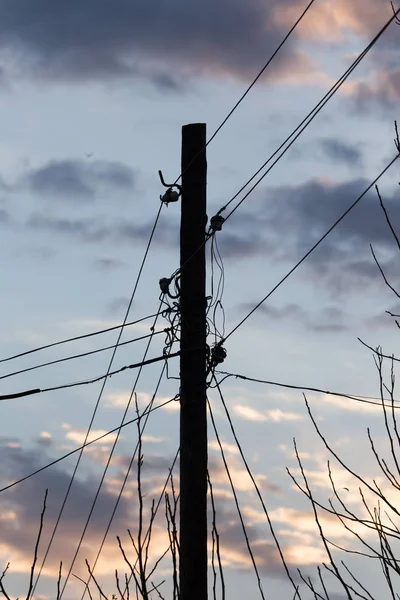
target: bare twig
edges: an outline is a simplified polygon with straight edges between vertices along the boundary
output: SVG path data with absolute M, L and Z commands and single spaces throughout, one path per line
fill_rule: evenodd
M 73 573 L 71 573 L 73 576 L 83 583 L 87 592 L 89 596 L 90 600 L 93 600 L 88 582 L 84 580 L 84 579 Z M 89 580 L 90 582 L 90 578 L 89 576 Z
M 59 572 L 57 582 L 57 600 L 59 600 L 60 599 L 61 587 L 60 588 L 61 584 L 62 568 L 62 561 L 60 561 Z
M 34 552 L 34 557 L 33 562 L 31 568 L 29 584 L 28 592 L 26 598 L 28 600 L 31 596 L 33 588 L 33 582 L 34 572 L 37 560 L 38 553 L 38 549 L 40 542 L 42 532 L 43 528 L 44 516 L 46 509 L 46 504 L 48 493 L 48 489 L 46 489 L 45 494 L 44 500 L 43 507 L 40 518 L 40 523 L 38 535 L 36 541 Z
M 6 591 L 3 584 L 3 580 L 9 568 L 10 564 L 8 562 L 0 578 L 0 592 L 4 595 L 7 600 L 11 600 Z
M 85 561 L 87 568 L 89 572 L 90 578 L 92 579 L 96 586 L 100 594 L 100 597 L 106 599 L 104 600 L 108 600 L 107 596 L 104 594 L 101 588 L 93 574 L 90 567 L 89 563 L 87 559 L 85 559 Z
M 208 482 L 210 490 L 210 494 L 212 510 L 212 522 L 213 544 L 213 548 L 215 540 L 215 547 L 217 558 L 218 563 L 222 594 L 221 599 L 225 600 L 225 583 L 221 557 L 220 550 L 220 538 L 218 530 L 216 524 L 216 509 L 214 499 L 213 489 L 211 479 L 207 469 L 207 474 Z M 215 585 L 216 581 L 214 579 L 214 584 L 213 588 L 215 597 Z

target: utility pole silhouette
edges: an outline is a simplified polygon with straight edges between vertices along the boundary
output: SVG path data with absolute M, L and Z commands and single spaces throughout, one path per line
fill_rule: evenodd
M 206 262 L 205 257 L 206 213 L 206 124 L 191 124 L 182 127 L 182 148 L 181 167 L 182 177 L 180 251 L 180 300 L 181 322 L 180 389 L 180 540 L 179 544 L 180 562 L 180 600 L 207 600 L 207 446 L 206 362 Z

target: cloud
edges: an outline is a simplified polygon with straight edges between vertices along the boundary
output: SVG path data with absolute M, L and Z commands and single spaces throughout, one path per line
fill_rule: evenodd
M 111 392 L 106 395 L 106 406 L 116 408 L 125 408 L 128 402 L 131 395 L 130 389 L 125 391 L 119 391 Z M 138 402 L 139 410 L 141 411 L 148 407 L 152 399 L 152 397 L 149 393 L 145 392 L 137 392 L 136 397 Z M 156 405 L 160 405 L 167 401 L 171 399 L 171 397 L 157 395 L 155 401 Z M 177 401 L 178 406 L 179 408 L 179 404 Z M 134 399 L 131 401 L 134 402 Z
M 91 162 L 79 160 L 66 160 L 51 161 L 43 166 L 32 170 L 24 177 L 28 186 L 35 194 L 49 196 L 53 199 L 66 198 L 71 201 L 93 200 L 97 193 L 104 187 L 113 189 L 128 190 L 132 189 L 134 185 L 134 174 L 131 168 L 118 162 L 95 161 Z
M 42 547 L 46 548 L 71 478 L 67 461 L 40 473 L 2 494 L 0 498 L 0 553 L 2 561 L 11 563 L 10 574 L 21 573 L 26 575 L 27 582 L 35 545 L 45 488 L 50 489 L 45 516 Z M 86 476 L 80 473 L 75 479 L 49 555 L 37 592 L 52 591 L 60 560 L 63 560 L 64 575 L 70 564 L 93 500 L 98 481 L 94 475 Z M 134 536 L 137 528 L 138 503 L 135 476 L 128 480 L 125 492 L 120 499 L 111 530 L 103 549 L 96 571 L 99 577 L 112 576 L 116 567 L 124 573 L 126 566 L 115 539 L 115 534 L 119 534 L 128 552 L 131 545 L 125 530 L 130 527 Z M 87 572 L 84 562 L 85 557 L 93 564 L 110 516 L 114 509 L 124 474 L 123 470 L 114 475 L 108 475 L 96 503 L 74 570 L 77 574 L 86 579 Z M 32 449 L 20 447 L 10 448 L 3 437 L 0 443 L 2 455 L 0 473 L 2 481 L 6 482 L 27 474 L 48 462 L 49 458 L 42 448 Z M 172 459 L 163 458 L 164 462 L 155 458 L 151 461 L 151 468 L 147 470 L 149 477 L 143 472 L 143 494 L 157 498 L 156 489 L 161 487 L 168 474 Z M 164 511 L 162 506 L 154 524 L 149 559 L 152 564 L 168 546 Z M 68 592 L 74 596 L 83 591 L 72 577 L 68 585 Z M 146 499 L 144 507 L 144 523 L 146 528 L 150 517 L 151 502 Z M 98 458 L 88 453 L 87 461 L 93 461 L 89 467 L 92 472 Z M 145 463 L 150 462 L 146 455 Z
M 270 258 L 276 262 L 288 263 L 292 266 L 317 243 L 334 223 L 366 189 L 370 182 L 362 177 L 343 182 L 335 182 L 313 179 L 297 185 L 288 185 L 271 188 L 259 193 L 257 208 L 250 211 L 248 207 L 242 207 L 242 214 L 232 217 L 231 225 L 235 230 L 246 226 L 255 237 L 260 236 L 267 238 Z M 307 258 L 301 269 L 309 279 L 328 286 L 337 293 L 354 291 L 374 285 L 382 286 L 382 278 L 370 252 L 370 243 L 374 246 L 381 264 L 393 286 L 400 285 L 396 244 L 390 231 L 375 191 L 371 191 L 364 196 L 356 207 L 351 211 Z M 400 206 L 397 200 L 397 187 L 383 194 L 383 200 L 395 231 L 400 231 Z M 253 256 L 259 254 L 259 241 L 253 244 Z
M 150 435 L 146 435 L 145 433 L 142 437 L 142 441 L 145 443 L 160 443 L 164 441 L 164 438 L 157 437 Z
M 271 323 L 284 322 L 288 322 L 294 325 L 298 325 L 308 331 L 314 331 L 317 333 L 340 333 L 349 329 L 349 325 L 347 324 L 348 316 L 345 312 L 338 308 L 333 306 L 328 306 L 317 312 L 309 313 L 299 305 L 294 303 L 291 303 L 281 307 L 273 306 L 269 304 L 264 304 L 260 306 L 257 312 L 263 318 L 267 318 Z M 248 312 L 253 309 L 256 304 L 256 301 L 252 303 L 242 303 L 239 308 L 241 312 Z
M 70 479 L 66 462 L 38 474 L 0 496 L 0 552 L 5 561 L 10 560 L 12 573 L 29 573 L 45 488 L 49 489 L 48 507 L 45 516 L 44 547 L 53 528 Z M 45 585 L 53 584 L 60 560 L 68 567 L 92 502 L 97 485 L 96 477 L 80 475 L 74 481 L 70 496 L 43 573 L 47 578 L 40 581 L 39 593 Z M 253 572 L 245 538 L 230 494 L 222 493 L 230 487 L 223 468 L 210 457 L 210 474 L 215 487 L 215 500 L 217 504 L 217 524 L 224 567 L 247 573 Z M 281 536 L 281 547 L 290 567 L 305 567 L 321 562 L 318 538 L 314 533 L 315 523 L 309 514 L 284 507 L 279 507 L 270 512 L 274 522 L 285 524 L 286 530 Z M 74 570 L 80 576 L 87 577 L 83 558 L 93 561 L 118 495 L 131 454 L 116 456 L 115 473 L 108 476 L 99 497 Z M 121 535 L 124 543 L 126 527 L 130 524 L 134 534 L 136 525 L 138 505 L 136 490 L 136 480 L 133 475 L 128 481 L 114 518 L 114 523 L 104 547 L 96 572 L 100 578 L 112 575 L 116 567 L 124 573 L 124 565 L 115 541 L 115 533 Z M 274 544 L 266 538 L 267 524 L 258 506 L 246 504 L 243 511 L 249 539 L 260 573 L 264 576 L 286 580 L 279 554 Z M 1 443 L 2 458 L 0 472 L 5 481 L 25 475 L 50 460 L 43 449 L 9 448 L 3 439 Z M 145 496 L 145 520 L 150 516 L 151 500 L 162 488 L 173 459 L 161 454 L 150 456 L 146 454 L 143 467 L 143 492 Z M 154 525 L 149 560 L 154 561 L 168 545 L 164 514 L 162 509 Z M 236 461 L 234 454 L 230 454 L 231 472 L 235 486 L 240 494 L 250 494 L 252 484 L 247 473 Z M 262 491 L 276 493 L 281 491 L 263 475 L 255 473 L 255 477 Z M 88 453 L 89 468 L 91 472 L 101 456 Z M 71 580 L 71 594 L 76 585 Z
M 107 313 L 113 314 L 118 313 L 120 316 L 124 310 L 125 312 L 127 308 L 129 303 L 129 298 L 125 297 L 118 297 L 113 300 L 107 305 Z
M 362 162 L 362 154 L 356 145 L 343 142 L 335 138 L 327 138 L 320 140 L 320 146 L 322 151 L 332 160 L 337 163 L 343 163 L 350 167 L 361 166 Z
M 305 416 L 295 413 L 293 413 L 279 409 L 270 409 L 263 411 L 257 410 L 249 406 L 237 404 L 233 408 L 234 411 L 241 419 L 259 422 L 267 421 L 278 422 L 299 420 L 303 420 Z
M 304 420 L 304 416 L 299 414 L 283 411 L 280 409 L 270 409 L 265 412 L 268 420 L 275 422 L 289 421 L 298 420 Z
M 147 243 L 154 224 L 153 220 L 143 223 L 118 220 L 112 221 L 103 218 L 89 217 L 80 217 L 74 218 L 59 216 L 50 216 L 46 213 L 35 212 L 26 220 L 26 227 L 32 230 L 45 231 L 70 237 L 82 243 L 99 244 L 109 243 L 113 245 Z M 166 220 L 160 219 L 153 239 L 153 243 L 167 250 L 179 248 L 179 233 L 176 224 L 171 226 Z
M 2 209 L 0 209 L 0 223 L 3 224 L 8 222 L 10 218 L 8 213 L 6 210 Z
M 363 38 L 369 38 L 379 30 L 392 15 L 390 4 L 383 0 L 355 0 L 351 4 L 345 0 L 335 0 L 335 2 L 324 2 L 314 5 L 308 19 L 307 18 L 299 25 L 298 34 L 301 38 L 311 42 L 324 43 L 342 43 L 345 39 L 349 32 Z M 280 10 L 277 6 L 275 12 L 276 23 L 289 25 L 295 17 L 296 5 L 287 5 Z M 397 32 L 392 33 L 393 38 Z
M 97 259 L 94 263 L 94 267 L 97 269 L 104 271 L 114 271 L 120 268 L 125 266 L 125 263 L 122 261 L 117 259 L 107 258 L 103 258 L 101 259 Z M 127 303 L 126 302 L 125 309 L 127 305 Z M 114 311 L 116 310 L 115 308 Z
M 267 419 L 266 415 L 261 412 L 251 407 L 243 405 L 237 405 L 233 407 L 234 413 L 245 420 L 256 421 L 266 421 Z
M 229 453 L 237 455 L 239 454 L 239 450 L 237 446 L 236 445 L 221 441 L 221 444 L 225 453 Z M 217 440 L 211 440 L 208 445 L 209 449 L 211 449 L 219 453 L 220 452 L 220 448 L 218 443 Z
M 84 444 L 87 433 L 87 429 L 82 429 L 74 428 L 68 424 L 63 424 L 62 428 L 66 430 L 65 438 L 73 442 L 77 445 L 80 446 Z M 89 434 L 87 441 L 89 442 L 96 438 L 106 434 L 108 430 L 98 430 L 92 429 Z M 113 433 L 115 434 L 110 434 L 106 437 L 103 438 L 102 443 L 105 444 L 110 444 L 116 440 L 117 433 Z
M 52 435 L 48 432 L 41 432 L 39 438 L 37 438 L 36 442 L 37 444 L 43 446 L 41 447 L 47 448 L 53 445 L 53 439 Z
M 44 10 L 43 0 L 20 0 L 17 4 L 11 0 L 5 0 L 0 7 L 0 54 L 11 71 L 44 78 L 48 81 L 128 78 L 133 77 L 146 78 L 159 87 L 166 90 L 179 88 L 183 76 L 223 74 L 236 77 L 253 75 L 273 52 L 287 32 L 288 25 L 279 23 L 274 18 L 276 7 L 296 6 L 296 19 L 301 11 L 294 0 L 276 0 L 267 4 L 252 0 L 244 4 L 239 0 L 214 2 L 210 0 L 188 6 L 184 0 L 178 0 L 174 3 L 156 3 L 152 0 L 146 4 L 116 0 L 111 3 L 107 0 L 71 0 L 66 7 L 49 3 Z M 268 74 L 277 77 L 282 77 L 294 72 L 308 72 L 312 63 L 296 46 L 296 32 L 274 60 Z

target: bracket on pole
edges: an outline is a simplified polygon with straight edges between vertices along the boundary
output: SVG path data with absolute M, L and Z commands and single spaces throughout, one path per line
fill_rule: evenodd
M 161 169 L 158 172 L 160 179 L 162 185 L 168 188 L 164 195 L 160 195 L 160 200 L 167 205 L 171 202 L 176 202 L 179 198 L 181 196 L 182 190 L 181 186 L 175 183 L 173 184 L 169 184 L 165 183 Z M 178 191 L 172 189 L 173 187 L 177 187 Z

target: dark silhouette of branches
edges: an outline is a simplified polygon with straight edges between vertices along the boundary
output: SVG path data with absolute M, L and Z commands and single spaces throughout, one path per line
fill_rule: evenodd
M 177 522 L 177 512 L 179 496 L 176 492 L 172 474 L 173 467 L 176 461 L 178 453 L 175 457 L 162 493 L 158 502 L 153 499 L 149 510 L 149 519 L 146 532 L 144 536 L 145 518 L 145 509 L 142 472 L 144 460 L 143 449 L 143 429 L 141 421 L 143 417 L 140 413 L 136 395 L 135 396 L 135 407 L 137 418 L 136 422 L 138 435 L 136 467 L 136 486 L 138 502 L 138 512 L 136 533 L 133 533 L 128 527 L 127 532 L 136 558 L 131 559 L 119 536 L 117 536 L 118 546 L 128 570 L 124 575 L 123 584 L 117 569 L 115 572 L 115 583 L 118 596 L 113 593 L 112 598 L 123 600 L 129 600 L 133 591 L 137 599 L 150 600 L 155 592 L 160 599 L 164 598 L 160 590 L 166 580 L 156 583 L 152 579 L 156 572 L 158 567 L 167 555 L 171 556 L 172 570 L 173 596 L 174 600 L 179 600 L 178 571 L 179 548 Z M 152 540 L 152 534 L 156 516 L 162 497 L 165 501 L 165 511 L 169 541 L 168 546 L 154 562 L 151 568 L 149 564 L 150 548 Z M 94 574 L 94 570 L 86 559 L 86 564 L 90 579 L 86 581 L 78 577 L 84 584 L 86 591 L 90 594 L 89 583 L 93 583 L 101 598 L 110 598 L 104 592 L 97 578 Z M 166 490 L 169 482 L 171 490 L 171 495 Z
M 332 471 L 331 460 L 327 460 L 327 473 L 333 496 L 325 503 L 318 500 L 311 486 L 310 481 L 295 439 L 293 441 L 301 484 L 288 468 L 289 475 L 297 487 L 309 500 L 320 540 L 328 559 L 318 569 L 318 587 L 315 580 L 298 571 L 302 581 L 316 599 L 330 600 L 326 579 L 332 576 L 341 587 L 347 600 L 379 600 L 383 597 L 399 600 L 400 559 L 398 552 L 400 537 L 400 508 L 397 496 L 400 492 L 400 431 L 396 416 L 395 385 L 395 365 L 400 359 L 383 352 L 380 346 L 374 348 L 358 338 L 360 342 L 372 352 L 379 379 L 379 389 L 386 443 L 386 452 L 379 450 L 371 430 L 367 427 L 367 436 L 372 458 L 371 464 L 377 467 L 380 478 L 362 476 L 341 458 L 320 427 L 305 394 L 304 399 L 309 418 L 319 439 L 335 463 L 353 480 L 358 492 L 358 503 L 352 498 L 351 504 L 345 500 L 341 490 L 350 488 L 338 488 Z M 356 556 L 369 564 L 378 566 L 382 582 L 379 587 L 379 597 L 374 594 L 343 558 Z M 324 515 L 336 518 L 346 536 L 346 543 L 336 543 L 327 537 L 323 520 Z M 391 235 L 400 252 L 400 238 L 392 223 L 378 186 L 376 186 L 377 197 Z M 386 286 L 400 299 L 400 293 L 389 279 L 371 244 L 371 253 Z M 395 146 L 399 152 L 400 146 L 398 128 L 395 121 Z M 394 317 L 400 316 L 389 312 Z
M 357 483 L 360 502 L 357 509 L 351 509 L 340 494 L 333 476 L 330 461 L 327 461 L 327 471 L 333 494 L 325 506 L 317 500 L 312 490 L 295 439 L 294 450 L 303 484 L 299 483 L 291 471 L 287 469 L 288 473 L 299 490 L 307 497 L 310 502 L 320 539 L 328 559 L 318 571 L 322 592 L 317 590 L 314 582 L 299 571 L 300 576 L 303 582 L 316 598 L 330 599 L 324 578 L 328 572 L 339 582 L 348 600 L 359 598 L 366 600 L 378 600 L 356 576 L 345 562 L 337 558 L 333 551 L 340 551 L 346 555 L 356 555 L 380 565 L 382 575 L 391 598 L 397 600 L 396 584 L 400 575 L 400 561 L 396 556 L 396 547 L 400 539 L 400 528 L 396 523 L 400 516 L 400 512 L 393 500 L 389 498 L 384 485 L 378 483 L 376 479 L 368 480 L 357 473 L 341 459 L 319 427 L 306 396 L 304 396 L 307 411 L 318 437 L 333 458 Z M 388 460 L 382 457 L 378 452 L 370 430 L 367 430 L 372 455 L 386 481 L 396 492 L 400 492 L 400 472 L 399 463 L 400 439 L 395 411 L 387 406 L 383 399 L 385 389 L 393 399 L 394 389 L 393 361 L 390 373 L 390 385 L 385 385 L 383 377 L 383 357 L 378 357 L 375 362 L 379 377 L 382 400 L 382 410 L 390 457 L 393 467 L 389 466 Z M 325 533 L 321 517 L 324 513 L 335 516 L 346 532 L 352 535 L 357 544 L 357 548 L 348 548 L 331 541 Z M 372 531 L 374 535 L 374 541 L 369 541 Z
M 30 571 L 30 575 L 28 585 L 28 590 L 24 600 L 31 600 L 33 596 L 33 580 L 38 557 L 38 551 L 42 535 L 44 522 L 44 516 L 46 511 L 47 505 L 48 489 L 46 489 L 43 503 L 43 507 L 40 516 L 39 528 L 35 543 L 33 559 Z M 7 564 L 0 577 L 0 593 L 8 600 L 12 600 L 4 585 L 4 579 L 10 567 L 10 563 Z M 56 600 L 60 600 L 60 591 L 62 571 L 62 562 L 60 562 L 57 584 L 57 591 Z
M 213 600 L 217 599 L 216 593 L 217 573 L 215 567 L 215 555 L 217 558 L 221 587 L 221 600 L 225 600 L 225 583 L 220 550 L 220 538 L 217 527 L 216 520 L 217 516 L 212 484 L 209 472 L 207 470 L 207 476 L 210 494 L 212 513 L 212 558 L 213 580 Z

